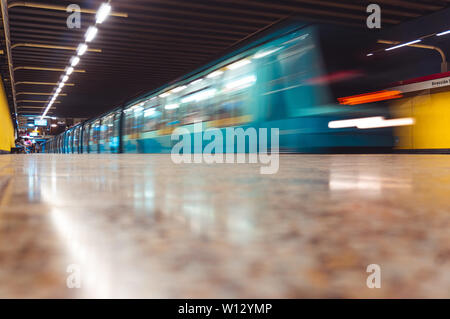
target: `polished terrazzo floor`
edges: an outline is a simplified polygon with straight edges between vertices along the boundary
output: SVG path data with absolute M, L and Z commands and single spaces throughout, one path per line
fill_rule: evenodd
M 437 155 L 281 155 L 279 172 L 275 175 L 259 175 L 260 164 L 192 164 L 174 165 L 167 155 L 0 155 L 0 298 L 129 298 L 319 298 L 323 297 L 378 298 L 418 298 L 427 297 L 450 298 L 450 157 Z M 369 289 L 366 284 L 368 264 L 378 264 L 381 268 L 381 289 Z M 74 274 L 81 280 L 81 289 L 68 289 L 67 282 Z

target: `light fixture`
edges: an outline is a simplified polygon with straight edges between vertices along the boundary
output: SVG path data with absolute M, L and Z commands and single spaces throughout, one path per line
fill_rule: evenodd
M 381 121 L 385 118 L 381 117 L 370 117 L 366 118 L 362 118 L 345 120 L 341 120 L 333 121 L 329 122 L 328 127 L 331 128 L 335 129 L 340 128 L 345 128 L 356 127 L 367 122 Z
M 227 83 L 225 87 L 226 87 L 226 89 L 230 91 L 234 90 L 243 89 L 251 86 L 256 82 L 256 78 L 254 75 L 250 75 L 239 79 L 235 81 Z
M 161 93 L 163 94 L 159 95 L 160 98 L 164 98 L 169 96 L 171 93 L 169 92 L 164 92 L 166 93 Z
M 181 87 L 177 87 L 172 90 L 172 92 L 177 93 L 182 91 L 188 87 L 186 86 L 179 86 Z
M 98 10 L 96 16 L 96 23 L 100 24 L 104 22 L 107 18 L 109 15 L 111 11 L 111 6 L 107 3 L 103 3 Z
M 199 79 L 197 80 L 196 80 L 190 83 L 190 85 L 195 85 L 203 81 L 203 79 Z
M 170 105 L 166 105 L 165 108 L 167 110 L 171 110 L 179 108 L 179 104 L 168 104 Z
M 415 125 L 415 118 L 403 118 L 386 120 L 384 117 L 369 117 L 367 118 L 360 118 L 356 119 L 344 120 L 333 121 L 329 122 L 328 127 L 333 129 L 344 128 L 350 128 L 355 127 L 359 129 L 387 128 L 388 127 L 404 126 Z
M 80 56 L 82 56 L 88 51 L 88 47 L 87 43 L 91 42 L 96 36 L 98 32 L 98 28 L 95 26 L 90 26 L 87 30 L 85 34 L 85 39 L 86 43 L 82 43 L 76 48 L 77 56 L 72 57 L 70 61 L 70 67 L 66 68 L 65 73 L 62 77 L 60 84 L 59 82 L 57 88 L 45 111 L 41 117 L 41 121 L 44 117 L 45 118 L 50 108 L 55 102 L 65 84 L 69 80 L 69 76 L 74 72 L 74 67 L 76 67 L 79 63 L 81 61 Z M 96 14 L 96 24 L 100 24 L 104 22 L 110 14 L 112 9 L 109 3 L 102 3 L 98 10 Z
M 73 57 L 72 56 L 71 62 L 71 66 L 74 67 L 78 65 L 80 61 L 80 58 L 77 56 Z
M 207 74 L 207 78 L 214 78 L 221 75 L 222 73 L 223 75 L 223 71 L 219 70 L 215 71 L 211 73 L 208 76 Z
M 436 34 L 438 35 L 436 36 L 440 36 L 445 35 L 450 33 L 450 30 L 446 31 Z
M 369 103 L 382 101 L 394 99 L 402 98 L 403 96 L 402 92 L 397 90 L 382 90 L 384 91 L 379 91 L 362 94 L 351 96 L 338 98 L 338 102 L 343 105 L 356 105 Z
M 371 53 L 367 54 L 368 58 L 370 56 L 373 56 L 373 53 Z
M 364 129 L 383 128 L 392 127 L 403 126 L 407 126 L 414 125 L 415 123 L 415 119 L 413 118 L 401 118 L 397 119 L 393 119 L 387 120 L 383 119 L 382 121 L 366 122 L 361 124 L 356 127 L 359 129 Z
M 226 67 L 229 70 L 234 70 L 242 67 L 247 65 L 251 63 L 252 62 L 248 59 L 243 59 L 241 60 L 231 64 Z
M 155 108 L 151 108 L 146 110 L 145 109 L 144 116 L 145 117 L 150 117 L 154 115 L 156 111 L 156 109 Z
M 203 90 L 190 95 L 186 97 L 181 100 L 181 103 L 198 102 L 214 97 L 217 91 L 216 89 L 206 89 L 208 90 Z
M 419 39 L 420 40 L 416 40 L 402 44 L 392 47 L 385 49 L 385 51 L 389 51 L 400 48 L 406 46 L 417 43 L 423 41 Z
M 256 53 L 253 57 L 255 59 L 259 59 L 265 57 L 282 49 L 284 47 L 279 47 L 281 48 L 271 49 L 273 50 L 264 51 Z
M 94 26 L 90 26 L 87 31 L 85 35 L 85 39 L 87 43 L 91 42 L 96 36 L 98 32 L 98 29 Z
M 83 43 L 84 44 L 80 44 L 77 49 L 77 53 L 79 57 L 80 56 L 84 55 L 88 48 L 88 46 L 87 45 Z

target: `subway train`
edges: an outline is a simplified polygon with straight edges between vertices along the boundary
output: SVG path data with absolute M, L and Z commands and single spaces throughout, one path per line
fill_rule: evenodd
M 369 61 L 364 48 L 376 42 L 364 32 L 340 27 L 294 22 L 289 22 L 258 34 L 223 56 L 167 85 L 143 95 L 105 114 L 71 128 L 47 142 L 44 147 L 46 153 L 170 153 L 176 141 L 171 139 L 172 132 L 179 127 L 187 129 L 194 136 L 194 123 L 200 123 L 202 132 L 208 128 L 218 128 L 226 136 L 228 128 L 279 128 L 279 151 L 287 153 L 374 152 L 391 150 L 394 145 L 393 129 L 388 127 L 333 126 L 329 124 L 351 119 L 392 118 L 389 109 L 378 90 L 377 83 L 383 83 L 382 70 Z M 375 99 L 361 98 L 357 93 L 373 91 Z M 203 151 L 196 146 L 193 152 Z

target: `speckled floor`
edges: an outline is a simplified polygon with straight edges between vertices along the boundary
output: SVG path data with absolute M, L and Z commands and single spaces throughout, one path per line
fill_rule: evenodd
M 289 155 L 280 157 L 280 172 L 275 175 L 259 175 L 260 164 L 192 164 L 174 165 L 167 155 L 0 155 L 0 298 L 129 298 L 320 298 L 324 297 L 377 298 L 418 298 L 427 297 L 450 298 L 450 156 L 408 155 L 337 155 L 333 156 Z M 366 284 L 368 264 L 378 264 L 381 268 L 381 289 L 369 289 Z M 76 282 L 81 279 L 81 289 L 69 289 L 66 282 Z

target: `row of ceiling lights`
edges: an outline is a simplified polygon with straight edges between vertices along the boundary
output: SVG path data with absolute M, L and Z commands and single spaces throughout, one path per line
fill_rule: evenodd
M 98 10 L 96 14 L 96 24 L 88 28 L 85 37 L 85 42 L 80 44 L 77 49 L 77 55 L 72 57 L 70 61 L 70 66 L 66 67 L 65 73 L 58 84 L 54 94 L 43 114 L 41 117 L 41 120 L 45 118 L 49 111 L 52 106 L 61 92 L 66 83 L 69 79 L 70 75 L 74 72 L 74 68 L 78 65 L 81 60 L 81 56 L 85 54 L 88 49 L 88 45 L 96 36 L 98 32 L 97 24 L 103 23 L 111 13 L 111 7 L 109 3 L 103 3 Z
M 403 47 L 422 42 L 422 39 L 417 39 L 419 40 L 416 40 L 401 44 L 391 47 L 385 49 L 385 51 L 389 51 Z M 442 32 L 431 35 L 431 36 L 435 35 L 437 36 L 441 36 L 445 35 L 450 34 L 450 30 L 449 30 Z M 370 53 L 366 55 L 369 56 L 373 56 L 374 54 L 375 53 Z

